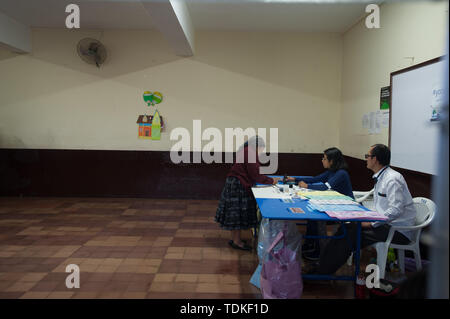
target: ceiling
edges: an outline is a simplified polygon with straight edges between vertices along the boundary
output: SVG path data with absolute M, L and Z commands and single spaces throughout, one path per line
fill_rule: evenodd
M 316 1 L 296 0 L 252 0 L 248 1 L 226 0 L 185 0 L 191 20 L 195 30 L 266 31 L 294 31 L 317 32 L 344 32 L 357 22 L 364 16 L 367 3 L 379 3 L 382 1 L 342 1 L 338 3 L 328 0 Z M 0 0 L 0 11 L 21 23 L 27 26 L 34 27 L 64 28 L 66 16 L 65 9 L 66 5 L 73 3 L 78 4 L 80 8 L 81 28 L 98 29 L 155 29 L 150 16 L 141 2 L 159 1 L 157 0 L 34 0 Z

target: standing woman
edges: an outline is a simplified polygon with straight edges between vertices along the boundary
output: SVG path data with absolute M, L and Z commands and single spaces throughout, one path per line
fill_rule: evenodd
M 325 149 L 322 161 L 323 167 L 327 170 L 323 173 L 314 177 L 310 177 L 296 178 L 295 181 L 300 187 L 315 190 L 333 190 L 350 197 L 354 199 L 352 188 L 352 186 L 348 172 L 348 167 L 341 151 L 335 147 Z M 303 248 L 304 258 L 311 260 L 318 260 L 320 254 L 319 239 L 307 239 Z M 306 235 L 318 235 L 318 223 L 313 221 L 308 221 Z M 289 178 L 292 180 L 295 178 Z
M 280 178 L 271 178 L 259 173 L 260 166 L 258 156 L 264 149 L 265 145 L 264 140 L 258 136 L 253 136 L 236 152 L 237 160 L 233 165 L 227 176 L 216 213 L 215 220 L 223 229 L 231 231 L 231 239 L 228 244 L 235 249 L 247 250 L 251 250 L 251 247 L 241 240 L 241 230 L 255 227 L 257 224 L 256 201 L 251 191 L 251 187 L 257 183 L 264 184 L 276 184 Z

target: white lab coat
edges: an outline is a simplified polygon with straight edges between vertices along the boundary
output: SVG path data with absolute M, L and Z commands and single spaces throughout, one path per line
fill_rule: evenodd
M 388 218 L 387 222 L 375 222 L 372 224 L 375 228 L 384 223 L 387 223 L 392 226 L 412 226 L 415 224 L 416 212 L 410 193 L 405 180 L 401 174 L 389 167 L 385 167 L 372 176 L 377 179 L 374 189 L 374 207 L 376 211 L 384 213 Z M 397 230 L 411 240 L 412 235 L 411 231 Z

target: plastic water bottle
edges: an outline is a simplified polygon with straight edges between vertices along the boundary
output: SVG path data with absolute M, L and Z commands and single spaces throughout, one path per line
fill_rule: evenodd
M 355 295 L 356 299 L 366 299 L 366 290 L 365 279 L 363 275 L 359 275 L 356 280 L 356 282 Z

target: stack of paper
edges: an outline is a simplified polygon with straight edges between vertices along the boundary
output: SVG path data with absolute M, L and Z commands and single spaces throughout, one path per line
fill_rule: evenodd
M 278 190 L 278 188 L 274 187 L 266 187 L 262 188 L 258 187 L 253 187 L 252 190 L 253 193 L 255 198 L 262 198 L 283 199 L 289 199 L 291 198 L 289 194 L 290 193 L 283 193 Z
M 355 201 L 346 199 L 310 199 L 309 202 L 313 204 L 322 205 L 332 204 L 333 205 L 355 205 L 356 203 Z
M 383 221 L 388 219 L 384 214 L 374 211 L 325 211 L 325 212 L 328 216 L 342 220 L 354 219 L 358 219 L 377 220 Z
M 319 204 L 311 203 L 311 201 L 309 201 L 310 206 L 316 210 L 325 212 L 326 211 L 334 211 L 338 212 L 347 211 L 365 211 L 365 209 L 360 205 L 356 203 L 353 203 L 353 205 L 349 205 L 329 204 Z
M 297 193 L 298 195 L 306 197 L 310 199 L 319 200 L 353 200 L 352 198 L 339 193 L 335 191 L 315 191 L 303 192 L 301 191 Z

